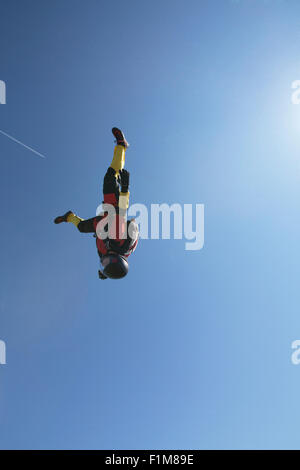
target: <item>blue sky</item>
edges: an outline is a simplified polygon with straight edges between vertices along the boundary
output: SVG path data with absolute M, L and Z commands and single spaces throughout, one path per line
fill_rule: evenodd
M 7 83 L 7 105 L 0 105 L 0 129 L 47 156 L 43 159 L 0 134 L 1 247 L 0 338 L 7 344 L 7 364 L 0 366 L 0 448 L 5 449 L 185 449 L 298 448 L 300 366 L 291 365 L 291 341 L 300 338 L 299 287 L 300 106 L 291 105 L 291 82 L 300 79 L 300 6 L 297 0 L 239 0 L 126 2 L 9 0 L 1 2 L 0 33 L 0 79 Z M 70 208 L 84 218 L 93 216 L 101 198 L 102 179 L 113 153 L 111 129 L 114 124 L 123 128 L 130 143 L 126 165 L 131 174 L 131 203 L 205 203 L 205 247 L 199 251 L 185 251 L 183 240 L 142 240 L 130 263 L 130 276 L 119 282 L 97 280 L 98 261 L 93 237 L 78 233 L 72 225 L 54 226 L 52 218 Z

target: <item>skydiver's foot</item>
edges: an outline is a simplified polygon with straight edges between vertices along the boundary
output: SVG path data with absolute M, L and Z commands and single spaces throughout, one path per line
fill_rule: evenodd
M 117 145 L 121 145 L 127 148 L 129 147 L 129 143 L 127 142 L 123 133 L 121 130 L 115 127 L 113 127 L 112 130 L 112 132 L 116 140 Z
M 64 215 L 56 217 L 54 221 L 55 224 L 59 224 L 63 222 L 67 222 L 67 219 L 70 214 L 72 214 L 72 211 L 69 211 L 64 214 Z

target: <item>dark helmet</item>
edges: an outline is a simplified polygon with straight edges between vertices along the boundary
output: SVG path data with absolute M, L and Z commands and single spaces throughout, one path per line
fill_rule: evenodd
M 119 279 L 125 277 L 128 272 L 129 268 L 128 263 L 126 257 L 114 253 L 110 253 L 110 254 L 105 255 L 102 260 L 102 264 L 104 268 L 103 272 L 106 277 L 113 279 Z

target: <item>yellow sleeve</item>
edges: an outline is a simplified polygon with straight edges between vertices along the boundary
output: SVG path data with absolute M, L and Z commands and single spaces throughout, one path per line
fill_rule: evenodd
M 129 191 L 125 193 L 121 192 L 120 191 L 119 202 L 119 208 L 124 209 L 122 210 L 127 210 L 129 206 L 129 199 L 130 193 Z

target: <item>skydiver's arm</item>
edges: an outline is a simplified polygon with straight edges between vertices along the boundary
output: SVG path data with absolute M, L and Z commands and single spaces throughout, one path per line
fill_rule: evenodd
M 129 190 L 129 179 L 130 175 L 127 170 L 124 169 L 120 171 L 121 187 L 121 191 L 119 197 L 119 204 L 118 202 L 119 210 L 119 238 L 126 238 L 127 236 L 127 222 L 127 210 L 129 206 L 129 199 L 130 195 Z

